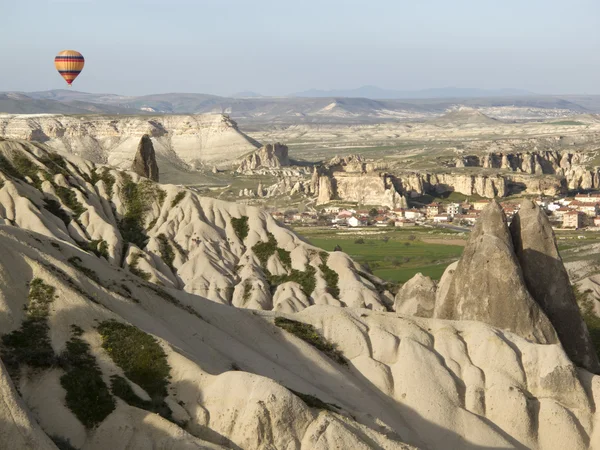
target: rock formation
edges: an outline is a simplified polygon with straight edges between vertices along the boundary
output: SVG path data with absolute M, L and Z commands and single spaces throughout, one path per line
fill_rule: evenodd
M 77 245 L 97 245 L 90 251 L 101 252 L 96 246 L 103 245 L 102 253 L 113 264 L 136 271 L 141 270 L 146 278 L 172 288 L 203 296 L 219 303 L 232 304 L 233 291 L 248 278 L 262 278 L 269 265 L 258 264 L 252 247 L 262 241 L 268 241 L 268 232 L 275 236 L 276 246 L 271 252 L 283 251 L 292 253 L 298 262 L 293 268 L 302 272 L 317 268 L 321 263 L 313 248 L 276 223 L 268 213 L 254 208 L 220 202 L 171 185 L 143 185 L 138 190 L 139 176 L 133 173 L 123 173 L 82 160 L 75 163 L 56 155 L 66 169 L 60 170 L 48 160 L 48 146 L 20 141 L 0 141 L 0 153 L 9 163 L 16 157 L 22 157 L 21 166 L 29 168 L 26 175 L 0 168 L 0 223 L 8 222 Z M 348 305 L 384 310 L 387 299 L 360 282 L 355 275 L 358 268 L 344 253 L 329 257 L 328 264 L 337 273 L 341 292 L 349 290 L 345 300 Z M 315 289 L 303 294 L 311 304 L 339 304 L 337 300 L 316 285 L 324 280 L 321 271 L 314 274 Z M 241 240 L 233 227 L 234 219 L 245 215 L 249 224 L 248 238 Z M 272 300 L 283 283 L 278 283 L 265 290 L 265 301 L 252 304 L 272 306 Z M 241 195 L 252 197 L 261 193 L 246 187 Z M 168 255 L 169 263 L 162 262 L 163 255 Z M 15 206 L 23 202 L 29 206 L 22 208 Z M 290 272 L 290 268 L 276 275 Z
M 395 297 L 394 310 L 399 313 L 420 317 L 431 318 L 433 315 L 436 297 L 436 285 L 430 278 L 418 273 L 401 287 Z
M 10 138 L 42 142 L 61 152 L 76 155 L 97 163 L 106 163 L 124 169 L 129 169 L 141 137 L 146 133 L 153 138 L 154 147 L 158 158 L 176 164 L 197 168 L 207 165 L 229 166 L 260 145 L 238 129 L 236 122 L 221 114 L 192 115 L 125 116 L 121 117 L 97 115 L 89 116 L 43 115 L 0 115 L 0 135 Z
M 435 305 L 434 317 L 455 320 L 478 320 L 500 328 L 511 331 L 531 341 L 546 344 L 559 342 L 555 330 L 546 315 L 532 297 L 527 289 L 521 268 L 516 257 L 511 237 L 502 208 L 497 202 L 493 202 L 483 210 L 481 217 L 472 233 L 454 274 L 448 292 L 441 302 Z
M 462 285 L 469 301 L 479 294 L 482 302 L 500 299 L 507 307 L 488 305 L 494 315 L 503 312 L 516 320 L 499 320 L 536 339 L 526 340 L 516 334 L 478 321 L 449 321 L 405 316 L 386 311 L 379 292 L 381 280 L 361 275 L 360 266 L 342 252 L 325 253 L 279 225 L 263 210 L 201 197 L 191 191 L 141 180 L 138 176 L 74 158 L 49 157 L 47 146 L 7 140 L 0 143 L 0 331 L 3 340 L 0 368 L 0 447 L 14 449 L 202 449 L 387 450 L 512 448 L 594 450 L 600 449 L 600 378 L 574 366 L 559 343 L 540 345 L 545 331 L 538 316 L 538 330 L 528 321 L 536 311 L 516 305 L 516 300 L 526 300 L 500 210 L 489 208 L 454 274 L 447 298 L 455 298 Z M 141 217 L 128 214 L 128 205 L 143 202 Z M 323 276 L 323 264 L 338 275 L 337 290 L 330 289 L 335 276 Z M 470 279 L 464 274 L 468 265 L 475 272 Z M 478 285 L 496 290 L 487 295 Z M 474 302 L 453 303 L 469 308 Z
M 150 136 L 146 134 L 141 138 L 131 169 L 131 170 L 140 176 L 144 177 L 156 182 L 159 182 L 159 169 L 156 160 L 155 153 Z
M 244 158 L 238 167 L 237 172 L 244 173 L 252 171 L 261 168 L 277 168 L 286 167 L 290 165 L 287 146 L 279 143 L 267 144 Z
M 539 207 L 529 200 L 524 200 L 521 204 L 521 209 L 514 217 L 510 228 L 517 257 L 523 271 L 525 282 L 529 291 L 551 321 L 567 354 L 574 363 L 595 373 L 600 373 L 600 365 L 589 333 L 580 313 L 569 279 L 558 250 L 553 230 L 546 215 Z

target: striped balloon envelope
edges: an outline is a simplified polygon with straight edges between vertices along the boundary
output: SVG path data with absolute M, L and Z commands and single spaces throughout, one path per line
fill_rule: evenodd
M 84 66 L 85 59 L 79 52 L 72 50 L 62 50 L 55 58 L 55 67 L 68 84 L 70 86 L 75 78 L 80 74 Z

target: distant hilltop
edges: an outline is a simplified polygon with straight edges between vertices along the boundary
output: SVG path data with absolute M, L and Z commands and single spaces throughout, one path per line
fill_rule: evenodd
M 405 121 L 424 121 L 440 116 L 461 106 L 477 109 L 509 107 L 516 114 L 510 114 L 518 119 L 520 110 L 524 119 L 532 119 L 532 111 L 539 113 L 533 117 L 545 117 L 545 111 L 551 111 L 553 117 L 579 114 L 600 113 L 600 96 L 560 96 L 538 95 L 515 89 L 487 90 L 459 88 L 444 88 L 419 91 L 393 91 L 367 86 L 359 89 L 324 91 L 312 90 L 285 97 L 269 97 L 250 91 L 241 92 L 229 97 L 198 93 L 169 93 L 138 96 L 127 96 L 108 93 L 88 93 L 70 90 L 57 90 L 34 92 L 10 92 L 0 93 L 0 113 L 21 114 L 55 113 L 60 114 L 101 114 L 124 115 L 177 114 L 225 114 L 238 121 L 273 124 L 316 123 L 356 123 L 360 124 Z
M 369 85 L 353 89 L 331 90 L 321 90 L 313 89 L 293 94 L 292 95 L 298 97 L 359 97 L 375 99 L 424 99 L 447 98 L 468 98 L 491 97 L 520 96 L 529 96 L 538 95 L 533 92 L 519 89 L 489 89 L 467 88 L 448 87 L 417 90 L 391 90 Z

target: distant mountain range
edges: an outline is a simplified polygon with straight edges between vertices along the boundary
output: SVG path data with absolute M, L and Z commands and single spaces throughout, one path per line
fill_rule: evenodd
M 355 89 L 341 90 L 318 90 L 314 89 L 293 94 L 294 97 L 349 97 L 354 98 L 358 97 L 374 99 L 417 99 L 450 98 L 479 98 L 490 97 L 527 96 L 538 95 L 529 91 L 517 89 L 498 89 L 492 90 L 472 88 L 464 88 L 448 87 L 409 91 L 383 89 L 379 87 L 367 85 Z
M 192 93 L 171 93 L 136 96 L 88 93 L 71 90 L 58 90 L 35 92 L 0 92 L 0 113 L 25 114 L 53 113 L 60 114 L 107 114 L 130 115 L 157 114 L 225 114 L 246 125 L 252 123 L 285 124 L 306 123 L 379 123 L 387 121 L 426 120 L 440 116 L 461 106 L 465 106 L 478 109 L 507 107 L 524 111 L 524 118 L 545 117 L 534 111 L 547 110 L 549 116 L 589 113 L 600 113 L 600 96 L 553 96 L 528 94 L 524 91 L 505 90 L 497 91 L 486 91 L 475 89 L 435 89 L 411 92 L 416 98 L 394 99 L 377 98 L 397 91 L 388 91 L 369 86 L 350 91 L 309 91 L 293 97 L 263 97 L 253 92 L 241 92 L 231 97 Z

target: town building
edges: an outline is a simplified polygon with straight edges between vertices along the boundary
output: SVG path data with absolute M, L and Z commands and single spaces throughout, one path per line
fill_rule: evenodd
M 599 213 L 599 208 L 597 203 L 587 202 L 583 202 L 576 200 L 568 204 L 568 208 L 581 212 L 585 214 L 590 217 L 595 217 Z
M 594 193 L 581 194 L 577 194 L 575 197 L 575 201 L 578 201 L 586 203 L 600 203 L 600 192 L 592 192 Z
M 404 217 L 407 219 L 412 220 L 423 219 L 424 215 L 421 211 L 414 209 L 409 209 L 411 210 L 406 210 L 405 213 Z
M 564 214 L 563 219 L 563 228 L 573 228 L 577 229 L 582 227 L 585 214 L 579 211 L 572 210 Z
M 360 227 L 367 226 L 368 223 L 366 219 L 354 216 L 347 219 L 347 224 L 351 227 Z
M 455 216 L 463 213 L 463 209 L 461 204 L 457 203 L 451 203 L 446 206 L 446 210 L 447 214 L 453 217 Z
M 440 203 L 435 202 L 430 204 L 428 204 L 426 209 L 427 217 L 432 217 L 438 215 L 442 212 L 442 207 Z

